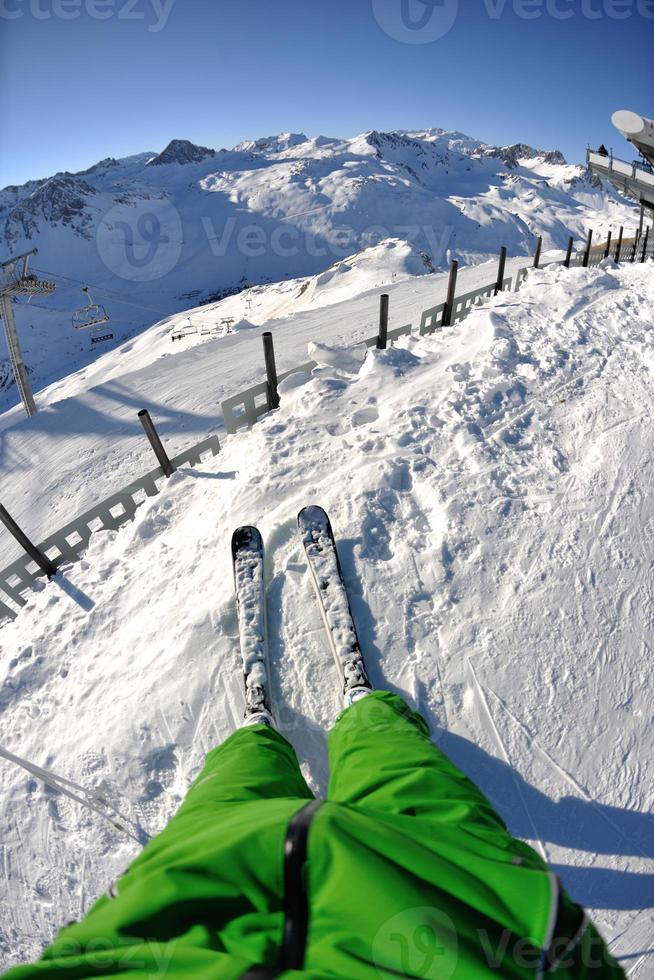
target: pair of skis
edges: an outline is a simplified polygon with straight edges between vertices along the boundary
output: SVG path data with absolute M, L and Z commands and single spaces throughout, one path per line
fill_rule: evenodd
M 329 517 L 321 507 L 309 506 L 302 509 L 297 518 L 298 526 L 331 648 L 343 687 L 344 705 L 349 706 L 372 689 L 360 648 Z M 240 643 L 243 665 L 246 704 L 245 717 L 249 720 L 272 720 L 269 680 L 264 568 L 264 546 L 260 532 L 254 526 L 242 526 L 233 533 L 232 554 Z

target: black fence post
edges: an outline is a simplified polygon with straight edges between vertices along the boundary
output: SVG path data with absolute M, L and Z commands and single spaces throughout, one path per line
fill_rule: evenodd
M 612 232 L 613 231 L 609 230 L 607 240 L 604 256 L 605 259 L 610 257 L 611 244 L 612 238 Z
M 649 227 L 647 227 L 644 234 L 642 252 L 641 259 L 641 263 L 645 262 L 647 256 L 647 252 L 649 232 Z
M 267 331 L 262 334 L 267 380 L 267 391 L 268 409 L 271 411 L 278 408 L 280 404 L 276 366 L 272 333 Z
M 636 261 L 636 257 L 638 246 L 639 240 L 639 236 L 637 233 L 634 239 L 630 262 L 633 263 Z
M 443 313 L 442 326 L 451 326 L 454 307 L 455 296 L 458 268 L 458 260 L 451 260 L 446 303 L 445 309 Z
M 52 561 L 32 543 L 8 512 L 4 506 L 0 505 L 0 519 L 7 529 L 18 542 L 25 551 L 36 563 L 46 575 L 50 579 L 57 574 L 57 570 Z
M 503 290 L 503 286 L 507 253 L 507 248 L 502 245 L 500 252 L 498 272 L 494 295 L 496 295 Z
M 542 236 L 538 236 L 537 242 L 533 265 L 534 268 L 538 269 L 541 255 L 542 245 Z
M 588 268 L 589 263 L 592 243 L 593 233 L 592 229 L 589 229 L 588 234 L 585 252 L 584 251 L 583 266 L 584 268 Z
M 389 294 L 382 294 L 380 298 L 379 331 L 377 341 L 377 349 L 384 350 L 387 346 L 387 337 L 389 313 Z
M 574 240 L 572 236 L 570 236 L 568 242 L 567 250 L 564 265 L 566 268 L 570 268 L 570 266 Z
M 615 260 L 617 264 L 619 264 L 621 255 L 622 244 L 623 234 L 623 226 L 620 226 L 618 240 L 616 248 Z
M 148 411 L 144 409 L 138 412 L 138 418 L 139 418 L 153 450 L 162 468 L 163 472 L 166 477 L 170 477 L 175 470 L 165 450 Z

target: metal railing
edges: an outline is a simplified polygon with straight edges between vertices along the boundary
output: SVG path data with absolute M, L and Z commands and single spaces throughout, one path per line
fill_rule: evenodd
M 624 177 L 650 185 L 654 188 L 654 172 L 638 161 L 628 162 L 617 159 L 610 155 L 606 156 L 593 151 L 587 151 L 587 162 L 604 171 L 609 178 L 614 175 Z
M 81 515 L 50 536 L 36 547 L 46 557 L 56 570 L 64 563 L 80 560 L 93 532 L 99 530 L 116 530 L 134 518 L 137 507 L 149 497 L 156 496 L 160 491 L 159 483 L 165 479 L 164 469 L 161 465 L 116 492 Z M 0 572 L 0 591 L 19 608 L 26 604 L 24 594 L 43 571 L 29 553 L 24 553 Z M 207 455 L 216 456 L 221 451 L 218 436 L 211 436 L 190 449 L 183 452 L 170 460 L 174 470 L 184 465 L 197 466 Z M 17 612 L 0 599 L 0 618 L 14 619 Z

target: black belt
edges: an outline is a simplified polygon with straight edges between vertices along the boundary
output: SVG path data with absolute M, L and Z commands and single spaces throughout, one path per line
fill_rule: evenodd
M 309 922 L 309 909 L 305 869 L 307 857 L 309 831 L 316 812 L 322 804 L 322 800 L 313 800 L 297 812 L 292 818 L 288 826 L 284 850 L 284 922 L 283 941 L 278 963 L 276 968 L 259 966 L 251 967 L 239 980 L 272 980 L 285 970 L 303 970 Z

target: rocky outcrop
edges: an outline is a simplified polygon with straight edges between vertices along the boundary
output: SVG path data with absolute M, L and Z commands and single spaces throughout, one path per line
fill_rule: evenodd
M 156 166 L 170 164 L 178 164 L 182 165 L 200 162 L 208 157 L 215 157 L 215 150 L 205 147 L 199 146 L 187 140 L 172 139 L 163 151 L 148 162 L 147 166 Z
M 70 226 L 83 237 L 89 240 L 92 236 L 90 229 L 92 222 L 91 214 L 86 207 L 88 200 L 96 194 L 96 190 L 88 183 L 75 175 L 65 172 L 56 175 L 50 179 L 42 182 L 34 192 L 20 201 L 10 212 L 6 220 L 5 227 L 6 240 L 11 243 L 23 235 L 28 239 L 32 238 L 44 220 L 51 224 L 61 224 Z

